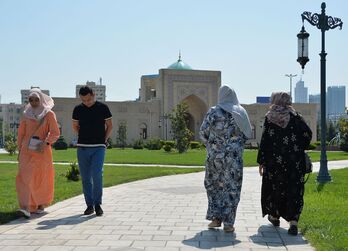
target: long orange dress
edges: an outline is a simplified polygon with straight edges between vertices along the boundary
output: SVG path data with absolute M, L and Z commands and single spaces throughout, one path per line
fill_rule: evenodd
M 30 212 L 35 212 L 40 204 L 42 206 L 47 206 L 52 202 L 54 193 L 54 171 L 51 145 L 59 138 L 60 133 L 54 112 L 50 111 L 46 115 L 41 125 L 38 120 L 31 119 L 24 117 L 20 123 L 17 142 L 20 150 L 19 161 L 19 168 L 16 180 L 16 186 L 19 204 L 20 208 L 28 210 Z M 28 149 L 28 144 L 30 139 L 34 133 L 42 140 L 50 143 L 50 145 L 44 144 L 42 152 L 36 152 Z

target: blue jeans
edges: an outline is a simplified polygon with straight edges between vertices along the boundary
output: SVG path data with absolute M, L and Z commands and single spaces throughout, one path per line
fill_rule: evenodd
M 83 191 L 85 199 L 87 206 L 93 206 L 102 204 L 103 175 L 103 168 L 105 153 L 105 147 L 77 147 L 77 155 L 80 173 L 82 178 Z

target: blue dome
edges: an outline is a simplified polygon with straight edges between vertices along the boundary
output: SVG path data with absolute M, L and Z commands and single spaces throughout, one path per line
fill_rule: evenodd
M 192 67 L 185 63 L 181 60 L 181 55 L 179 55 L 179 59 L 174 63 L 169 66 L 168 65 L 168 69 L 183 70 L 192 70 Z

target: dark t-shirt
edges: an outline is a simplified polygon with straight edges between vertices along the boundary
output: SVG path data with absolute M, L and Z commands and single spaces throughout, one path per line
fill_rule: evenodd
M 107 105 L 103 103 L 96 101 L 90 108 L 81 103 L 74 108 L 73 112 L 72 119 L 79 122 L 79 128 L 78 139 L 77 146 L 87 146 L 91 147 L 96 146 L 105 146 L 105 120 L 111 119 L 112 115 Z

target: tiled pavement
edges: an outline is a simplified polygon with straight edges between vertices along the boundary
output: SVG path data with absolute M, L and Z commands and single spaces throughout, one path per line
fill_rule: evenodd
M 103 203 L 104 216 L 100 217 L 81 215 L 85 208 L 83 196 L 78 196 L 56 204 L 47 209 L 47 214 L 33 217 L 29 220 L 20 219 L 5 225 L 0 225 L 0 250 L 60 250 L 114 250 L 135 251 L 139 250 L 168 251 L 203 250 L 247 250 L 252 251 L 275 250 L 314 250 L 308 243 L 301 234 L 295 237 L 287 234 L 287 224 L 282 220 L 280 228 L 276 228 L 269 224 L 267 220 L 261 217 L 260 200 L 260 189 L 261 181 L 256 168 L 245 168 L 241 199 L 238 210 L 235 226 L 236 230 L 234 234 L 223 232 L 221 228 L 217 230 L 208 230 L 206 227 L 208 223 L 205 219 L 207 201 L 203 184 L 204 172 L 154 178 L 130 183 L 104 189 Z

